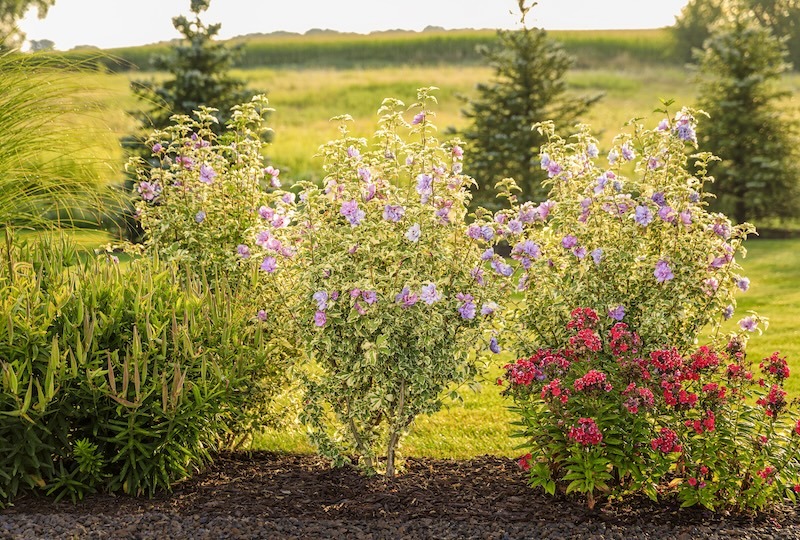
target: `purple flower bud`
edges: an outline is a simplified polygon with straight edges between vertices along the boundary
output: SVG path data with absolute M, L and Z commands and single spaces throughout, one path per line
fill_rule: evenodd
M 250 258 L 251 254 L 250 249 L 247 245 L 243 244 L 239 244 L 237 247 L 237 254 L 244 259 Z
M 496 338 L 497 337 L 492 337 L 490 340 L 489 348 L 492 353 L 496 354 L 500 353 L 501 349 Z
M 322 311 L 316 311 L 314 317 L 314 324 L 318 327 L 322 327 L 326 325 L 327 319 L 326 313 Z
M 618 321 L 622 321 L 626 314 L 624 305 L 619 305 L 613 308 L 608 311 L 608 316 L 612 319 Z

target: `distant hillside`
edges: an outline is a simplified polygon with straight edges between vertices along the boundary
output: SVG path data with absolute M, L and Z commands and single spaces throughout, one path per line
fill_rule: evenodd
M 477 48 L 495 43 L 497 33 L 493 30 L 445 30 L 432 28 L 422 32 L 396 31 L 377 32 L 368 35 L 344 33 L 317 29 L 302 35 L 285 32 L 241 36 L 227 41 L 242 46 L 241 68 L 269 67 L 280 68 L 326 68 L 339 69 L 407 65 L 474 65 L 484 62 Z M 575 57 L 579 68 L 630 63 L 674 63 L 668 29 L 648 30 L 554 31 L 548 34 L 562 43 L 566 50 Z M 107 50 L 108 57 L 97 58 L 97 51 L 72 51 L 66 55 L 76 58 L 91 58 L 111 71 L 150 70 L 150 57 L 168 52 L 169 43 L 142 46 Z

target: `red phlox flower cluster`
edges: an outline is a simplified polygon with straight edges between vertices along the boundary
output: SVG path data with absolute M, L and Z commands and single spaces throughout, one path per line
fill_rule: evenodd
M 767 466 L 758 472 L 758 476 L 765 480 L 767 485 L 771 485 L 777 472 L 775 468 L 771 466 Z
M 796 435 L 800 436 L 800 418 L 795 425 L 794 430 L 793 430 Z
M 686 409 L 694 407 L 698 400 L 698 395 L 687 391 L 683 388 L 679 382 L 674 382 L 662 381 L 661 385 L 663 390 L 663 397 L 667 405 L 677 408 Z
M 712 349 L 707 346 L 701 346 L 690 358 L 690 369 L 695 372 L 700 372 L 704 370 L 712 371 L 718 367 L 720 363 L 719 355 Z
M 726 396 L 727 388 L 716 383 L 708 383 L 703 386 L 701 390 L 705 395 L 704 399 L 716 402 L 723 402 L 726 400 Z
M 708 467 L 704 465 L 699 467 L 697 477 L 688 477 L 687 481 L 691 487 L 696 487 L 699 489 L 703 489 L 707 485 L 703 478 L 710 478 L 709 472 L 710 472 Z
M 638 353 L 639 347 L 641 347 L 641 338 L 634 332 L 629 331 L 627 324 L 619 322 L 614 325 L 609 331 L 609 336 L 610 340 L 609 344 L 612 352 L 617 357 L 621 356 L 634 355 Z
M 542 387 L 541 394 L 540 393 L 541 398 L 545 400 L 549 397 L 556 398 L 563 404 L 567 403 L 569 397 L 569 393 L 568 389 L 565 389 L 560 386 L 560 379 L 553 379 L 552 381 Z
M 736 379 L 751 380 L 753 376 L 752 373 L 745 369 L 741 364 L 737 363 L 732 363 L 727 366 L 727 370 L 726 374 L 729 379 Z
M 535 361 L 541 370 L 554 367 L 556 371 L 565 372 L 569 369 L 573 355 L 572 351 L 554 351 L 547 349 L 541 349 L 530 359 Z
M 579 378 L 574 381 L 573 386 L 574 390 L 577 391 L 605 390 L 607 392 L 611 391 L 612 385 L 606 382 L 607 376 L 603 373 L 596 370 L 591 370 L 584 375 L 585 376 Z
M 767 396 L 757 400 L 757 404 L 765 408 L 766 415 L 770 417 L 775 417 L 787 404 L 785 397 L 787 393 L 778 385 L 771 385 L 770 390 Z
M 682 447 L 679 443 L 677 434 L 671 429 L 664 427 L 659 431 L 659 436 L 651 440 L 651 448 L 655 451 L 657 450 L 663 453 L 682 452 Z
M 759 366 L 763 373 L 768 376 L 772 376 L 777 382 L 781 382 L 789 377 L 790 371 L 785 357 L 780 357 L 778 352 L 774 352 L 770 357 L 764 359 L 760 362 Z
M 513 384 L 521 386 L 528 386 L 532 383 L 534 379 L 539 380 L 545 376 L 533 361 L 533 357 L 527 359 L 523 358 L 518 359 L 515 364 L 508 364 L 504 367 L 507 377 Z
M 597 352 L 602 349 L 602 343 L 598 334 L 590 329 L 583 329 L 569 339 L 570 345 L 578 351 L 581 352 L 587 351 Z
M 622 404 L 631 414 L 637 414 L 640 406 L 647 408 L 654 406 L 654 397 L 653 393 L 649 388 L 643 387 L 636 387 L 635 383 L 630 383 L 626 389 L 626 390 L 621 393 L 629 398 Z
M 594 420 L 590 418 L 580 418 L 577 426 L 572 426 L 569 431 L 568 436 L 571 439 L 585 446 L 596 445 L 602 441 L 603 436 Z
M 568 329 L 581 330 L 594 328 L 599 321 L 599 317 L 595 311 L 589 308 L 576 308 L 570 313 L 571 319 L 567 326 Z
M 702 419 L 688 420 L 685 423 L 686 426 L 693 429 L 698 434 L 714 431 L 715 427 L 715 415 L 713 411 L 707 410 L 704 417 Z
M 676 348 L 653 351 L 650 355 L 651 364 L 662 373 L 674 372 L 680 370 L 683 365 L 683 360 Z
M 529 471 L 531 466 L 530 463 L 532 459 L 532 455 L 530 452 L 519 458 L 517 463 L 521 469 L 525 471 Z

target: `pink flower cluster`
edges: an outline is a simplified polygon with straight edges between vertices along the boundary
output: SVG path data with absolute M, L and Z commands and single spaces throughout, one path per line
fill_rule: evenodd
M 595 445 L 600 444 L 603 438 L 602 433 L 594 420 L 590 418 L 580 418 L 577 425 L 570 428 L 568 435 L 569 438 L 585 446 Z
M 677 434 L 669 428 L 664 427 L 660 429 L 659 436 L 651 440 L 651 448 L 655 451 L 659 451 L 666 454 L 676 452 L 681 452 L 682 450 Z
M 769 392 L 766 396 L 757 400 L 756 403 L 765 408 L 765 414 L 770 417 L 775 417 L 788 405 L 785 398 L 787 393 L 778 385 L 771 385 Z
M 774 352 L 771 356 L 762 360 L 759 365 L 760 369 L 768 376 L 772 376 L 778 383 L 788 378 L 790 373 L 786 358 L 787 357 L 781 357 L 778 352 Z
M 604 390 L 609 393 L 612 389 L 612 385 L 606 381 L 607 378 L 605 373 L 592 369 L 583 376 L 575 380 L 573 384 L 574 391 L 581 391 Z

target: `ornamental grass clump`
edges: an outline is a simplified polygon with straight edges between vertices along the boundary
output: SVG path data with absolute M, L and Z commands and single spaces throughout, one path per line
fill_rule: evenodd
M 383 470 L 388 477 L 395 474 L 398 442 L 417 416 L 439 410 L 444 392 L 471 381 L 479 368 L 473 349 L 498 348 L 494 333 L 501 308 L 501 280 L 480 258 L 488 244 L 486 238 L 473 236 L 465 224 L 471 179 L 461 174 L 462 150 L 457 142 L 441 143 L 436 139 L 430 104 L 435 101 L 430 89 L 420 89 L 417 102 L 406 109 L 402 102 L 392 99 L 384 100 L 374 144 L 347 135 L 346 117 L 340 117 L 342 137 L 320 147 L 326 173 L 323 187 L 302 183 L 296 201 L 281 200 L 266 210 L 270 217 L 252 232 L 265 280 L 281 279 L 295 268 L 296 280 L 286 285 L 295 301 L 293 315 L 314 364 L 305 375 L 305 405 L 302 417 L 321 453 L 340 464 L 354 455 L 368 472 Z M 409 123 L 403 115 L 407 109 L 413 116 Z
M 762 361 L 758 372 L 745 355 L 748 336 L 766 327 L 766 321 L 753 312 L 740 320 L 737 333 L 723 335 L 719 325 L 735 313 L 735 294 L 750 287 L 735 257 L 744 254 L 743 241 L 754 230 L 749 224 L 733 225 L 724 215 L 707 212 L 704 185 L 711 180 L 705 173 L 711 154 L 687 155 L 686 149 L 696 144 L 695 111 L 684 109 L 649 130 L 635 123 L 631 134 L 619 135 L 607 156 L 599 157 L 598 144 L 585 126 L 569 141 L 556 136 L 550 124 L 537 126 L 551 141 L 542 148 L 542 166 L 549 175 L 550 198 L 541 204 L 517 203 L 510 180 L 504 183 L 511 206 L 495 215 L 495 222 L 502 223 L 521 277 L 518 282 L 523 298 L 513 316 L 507 344 L 522 357 L 507 366 L 504 382 L 520 416 L 517 426 L 528 452 L 519 462 L 529 472 L 531 484 L 553 494 L 557 489 L 584 494 L 591 508 L 599 497 L 615 498 L 640 492 L 655 500 L 675 494 L 683 506 L 699 504 L 712 509 L 756 510 L 786 498 L 793 501 L 800 488 L 800 430 L 798 416 L 782 387 L 789 369 L 778 353 Z M 698 175 L 688 172 L 690 158 Z

